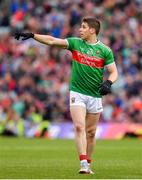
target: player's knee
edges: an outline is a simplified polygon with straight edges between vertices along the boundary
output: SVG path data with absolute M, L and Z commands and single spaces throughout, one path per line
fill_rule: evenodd
M 96 133 L 96 129 L 91 129 L 93 130 L 88 130 L 87 133 L 87 138 L 93 139 L 94 138 Z
M 76 133 L 80 133 L 85 131 L 85 126 L 82 124 L 77 124 L 76 123 L 75 128 Z

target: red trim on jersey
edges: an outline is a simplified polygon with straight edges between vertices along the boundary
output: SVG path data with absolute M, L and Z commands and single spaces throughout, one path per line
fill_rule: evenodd
M 90 56 L 88 55 L 75 50 L 72 51 L 73 58 L 74 60 L 81 64 L 82 64 L 93 67 L 98 68 L 103 68 L 104 66 L 104 59 L 100 58 L 97 58 L 93 56 Z

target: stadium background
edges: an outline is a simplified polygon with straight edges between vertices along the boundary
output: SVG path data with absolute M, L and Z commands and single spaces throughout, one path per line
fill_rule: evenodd
M 113 85 L 112 94 L 106 96 L 103 101 L 104 107 L 104 111 L 101 117 L 97 132 L 97 138 L 114 138 L 119 139 L 125 136 L 141 137 L 142 133 L 142 40 L 142 0 L 84 0 L 51 0 L 30 1 L 22 0 L 1 0 L 0 3 L 0 135 L 15 136 L 38 137 L 43 136 L 47 138 L 74 138 L 73 125 L 69 113 L 69 92 L 68 87 L 71 69 L 71 55 L 69 51 L 47 46 L 39 43 L 31 39 L 27 41 L 16 41 L 12 35 L 16 30 L 45 34 L 50 34 L 56 37 L 63 38 L 79 35 L 78 29 L 80 25 L 79 24 L 83 16 L 95 15 L 102 23 L 99 39 L 112 48 L 114 52 L 115 58 L 119 73 L 119 80 Z

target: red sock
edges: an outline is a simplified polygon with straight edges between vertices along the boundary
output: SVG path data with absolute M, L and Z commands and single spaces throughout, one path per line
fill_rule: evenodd
M 92 160 L 91 159 L 87 159 L 87 162 L 90 164 Z
M 87 155 L 85 155 L 81 154 L 79 157 L 81 162 L 81 160 L 87 160 Z

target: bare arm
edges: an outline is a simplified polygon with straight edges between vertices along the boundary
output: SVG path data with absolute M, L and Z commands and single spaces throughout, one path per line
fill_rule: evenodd
M 54 46 L 62 48 L 67 48 L 68 47 L 68 43 L 67 40 L 53 37 L 54 36 L 46 35 L 34 34 L 34 39 L 39 42 L 45 44 L 52 46 Z
M 62 48 L 68 48 L 68 43 L 66 39 L 62 39 L 53 37 L 54 36 L 46 35 L 34 34 L 30 32 L 29 33 L 17 32 L 13 35 L 16 37 L 14 38 L 18 40 L 22 38 L 22 40 L 26 40 L 32 38 L 41 43 L 46 44 L 52 46 L 54 46 Z
M 109 73 L 109 75 L 108 80 L 104 81 L 101 86 L 99 91 L 101 95 L 106 95 L 111 92 L 111 85 L 116 81 L 118 77 L 118 73 L 117 68 L 115 63 L 111 64 L 106 66 Z
M 107 66 L 106 66 L 108 70 L 109 74 L 108 80 L 112 81 L 114 83 L 118 78 L 118 73 L 117 68 L 115 63 L 112 64 Z

